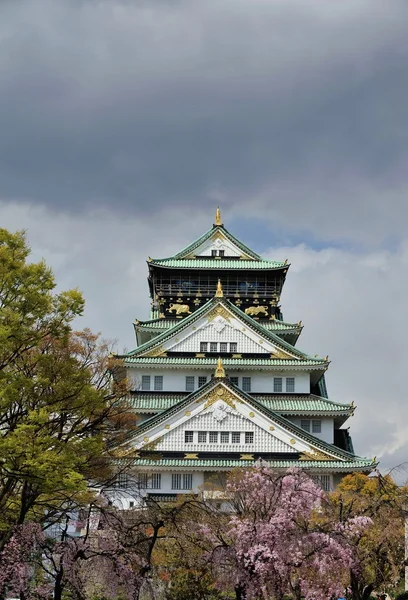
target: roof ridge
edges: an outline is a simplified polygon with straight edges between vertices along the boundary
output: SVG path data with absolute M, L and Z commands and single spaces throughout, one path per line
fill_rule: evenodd
M 239 240 L 225 228 L 223 224 L 214 225 L 208 230 L 198 238 L 180 251 L 171 258 L 185 258 L 185 255 L 190 253 L 204 242 L 214 234 L 214 232 L 220 231 L 224 235 L 232 242 L 236 245 L 243 251 L 251 257 L 256 260 L 261 260 L 261 256 L 252 250 Z

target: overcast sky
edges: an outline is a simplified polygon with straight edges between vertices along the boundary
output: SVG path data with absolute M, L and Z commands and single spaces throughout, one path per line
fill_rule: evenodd
M 169 256 L 212 226 L 216 205 L 220 205 L 226 227 L 263 256 L 292 262 L 281 302 L 286 321 L 304 321 L 305 329 L 298 346 L 311 354 L 329 355 L 328 389 L 330 399 L 357 404 L 356 416 L 349 420 L 357 454 L 380 458 L 384 470 L 408 460 L 407 344 L 406 295 L 408 291 L 408 3 L 404 0 L 343 0 L 339 3 L 321 0 L 2 0 L 0 4 L 0 225 L 12 230 L 26 228 L 35 258 L 44 257 L 55 272 L 60 288 L 80 287 L 88 304 L 80 324 L 118 340 L 118 350 L 134 346 L 132 320 L 149 318 L 146 258 Z

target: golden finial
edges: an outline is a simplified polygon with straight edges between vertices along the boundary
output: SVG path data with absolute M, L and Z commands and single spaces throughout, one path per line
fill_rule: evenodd
M 301 327 L 303 326 L 302 321 L 301 319 L 298 323 L 298 326 Z
M 287 257 L 284 261 L 284 265 L 287 265 L 288 264 L 288 260 Z
M 350 406 L 354 408 L 355 404 L 354 406 L 354 399 L 350 404 Z
M 376 463 L 377 462 L 377 458 L 375 455 L 372 460 L 372 463 Z
M 219 357 L 218 360 L 217 366 L 215 370 L 215 378 L 225 378 L 225 371 L 223 366 L 221 357 Z
M 218 282 L 215 296 L 218 297 L 223 297 L 223 292 L 222 285 L 220 279 L 218 279 Z
M 324 360 L 327 362 L 329 361 L 329 357 L 327 354 Z
M 220 209 L 218 206 L 216 210 L 215 222 L 214 224 L 218 226 L 223 224 L 222 222 Z

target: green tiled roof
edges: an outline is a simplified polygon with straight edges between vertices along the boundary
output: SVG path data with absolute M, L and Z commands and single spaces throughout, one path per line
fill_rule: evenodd
M 255 394 L 251 396 L 268 409 L 282 414 L 291 415 L 301 415 L 310 414 L 322 416 L 349 415 L 353 412 L 354 407 L 348 404 L 335 403 L 327 399 L 312 395 L 263 395 Z M 166 410 L 182 400 L 187 394 L 180 394 L 139 392 L 135 394 L 128 396 L 128 400 L 138 412 L 152 414 Z
M 287 331 L 285 330 L 294 331 L 298 331 L 302 329 L 302 325 L 289 323 L 283 321 L 275 320 L 269 321 L 263 321 L 259 323 L 267 330 L 270 331 Z
M 127 362 L 132 356 L 141 354 L 160 345 L 172 336 L 187 328 L 207 313 L 218 304 L 222 304 L 226 307 L 240 320 L 246 323 L 251 328 L 259 334 L 265 337 L 278 347 L 298 357 L 297 364 L 301 361 L 305 364 L 309 361 L 311 362 L 307 364 L 320 364 L 325 361 L 321 358 L 314 358 L 302 352 L 281 338 L 276 334 L 263 328 L 257 321 L 238 308 L 226 298 L 214 297 L 213 298 L 191 314 L 177 323 L 174 328 L 162 332 L 152 340 L 148 341 L 126 355 L 122 356 Z M 271 365 L 276 364 L 281 364 L 275 359 L 268 359 Z M 284 359 L 283 363 L 286 364 L 292 361 Z M 242 363 L 234 363 L 238 365 Z M 253 364 L 252 362 L 247 364 Z
M 134 323 L 135 328 L 139 328 L 157 330 L 170 329 L 180 323 L 180 319 L 158 318 L 145 321 L 138 321 Z M 283 321 L 275 320 L 257 322 L 266 330 L 274 332 L 275 331 L 283 332 L 286 331 L 291 332 L 295 331 L 299 332 L 303 327 L 297 323 L 288 323 Z
M 244 366 L 249 369 L 263 367 L 276 367 L 304 369 L 310 370 L 311 369 L 326 370 L 328 363 L 322 359 L 314 359 L 310 358 L 301 360 L 297 360 L 262 358 L 225 358 L 223 361 L 224 368 L 232 370 Z M 154 367 L 158 365 L 176 368 L 182 368 L 194 366 L 198 368 L 214 369 L 216 365 L 216 358 L 199 358 L 193 357 L 189 358 L 183 357 L 167 357 L 161 356 L 155 357 L 137 356 L 127 355 L 124 357 L 118 357 L 124 359 L 124 366 L 129 367 L 136 365 L 150 365 Z
M 207 269 L 224 270 L 228 269 L 237 270 L 270 270 L 286 268 L 289 267 L 282 262 L 263 260 L 246 260 L 214 259 L 208 258 L 186 259 L 167 258 L 163 259 L 152 259 L 148 264 L 169 268 L 192 269 Z
M 234 236 L 222 225 L 214 225 L 214 226 L 197 239 L 182 250 L 176 254 L 174 258 L 182 258 L 187 255 L 190 254 L 197 248 L 207 240 L 211 238 L 215 234 L 219 233 L 227 238 L 234 244 L 239 247 L 242 251 L 250 256 L 255 259 L 260 259 L 261 257 L 256 253 L 249 248 Z
M 163 467 L 187 469 L 205 469 L 230 470 L 236 468 L 246 468 L 255 466 L 256 461 L 216 458 L 218 459 L 170 459 L 162 458 L 157 460 L 148 458 L 141 458 L 135 460 L 134 464 L 138 467 L 142 467 L 159 468 Z M 348 472 L 365 470 L 370 472 L 375 468 L 376 463 L 368 459 L 357 459 L 345 462 L 343 461 L 318 461 L 296 460 L 274 460 L 266 461 L 271 468 L 281 469 L 285 469 L 297 467 L 303 469 L 317 469 L 321 472 L 326 469 L 327 471 Z

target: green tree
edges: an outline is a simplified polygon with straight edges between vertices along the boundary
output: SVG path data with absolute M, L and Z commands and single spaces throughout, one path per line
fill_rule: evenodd
M 115 382 L 112 373 L 121 368 L 109 355 L 108 344 L 99 341 L 98 337 L 89 331 L 72 332 L 73 320 L 83 313 L 84 301 L 78 289 L 57 293 L 53 274 L 43 261 L 28 262 L 30 251 L 23 232 L 12 233 L 0 228 L 0 525 L 0 550 L 5 546 L 16 526 L 28 521 L 48 524 L 61 518 L 63 512 L 85 504 L 92 495 L 88 482 L 96 483 L 112 476 L 110 460 L 120 446 L 124 450 L 127 427 L 134 427 L 134 421 L 123 399 L 127 383 L 123 380 Z

